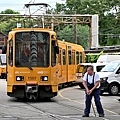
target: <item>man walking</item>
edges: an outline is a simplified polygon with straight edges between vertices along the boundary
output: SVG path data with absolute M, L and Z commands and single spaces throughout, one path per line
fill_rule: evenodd
M 83 84 L 85 88 L 86 92 L 85 90 L 86 96 L 85 104 L 86 106 L 85 105 L 84 115 L 81 117 L 89 117 L 89 116 L 91 105 L 92 96 L 94 96 L 95 104 L 97 108 L 98 114 L 99 112 L 99 117 L 104 117 L 104 111 L 101 104 L 100 99 L 99 89 L 100 85 L 100 80 L 99 76 L 95 71 L 94 73 L 93 66 L 89 66 L 88 68 L 87 66 L 87 71 L 84 76 L 83 79 Z

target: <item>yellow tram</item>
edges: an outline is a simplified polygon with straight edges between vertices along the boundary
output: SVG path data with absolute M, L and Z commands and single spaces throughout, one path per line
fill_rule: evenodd
M 84 62 L 85 58 L 84 58 L 85 56 L 83 47 L 80 45 L 75 44 L 67 42 L 59 41 L 58 42 L 59 49 L 58 62 L 58 84 L 61 85 L 70 84 L 75 82 L 76 80 L 76 73 L 77 65 L 80 63 Z
M 32 99 L 36 99 L 40 97 L 43 98 L 50 98 L 56 96 L 58 91 L 58 85 L 61 85 L 69 83 L 74 82 L 76 78 L 76 70 L 77 64 L 81 63 L 79 62 L 84 62 L 84 50 L 82 46 L 62 41 L 56 39 L 56 33 L 53 31 L 49 29 L 35 28 L 16 28 L 9 32 L 7 43 L 7 53 L 6 51 L 7 57 L 7 95 L 11 97 Z

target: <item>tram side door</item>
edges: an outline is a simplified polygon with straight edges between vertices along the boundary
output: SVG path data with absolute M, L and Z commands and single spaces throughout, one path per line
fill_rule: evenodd
M 59 49 L 58 62 L 58 79 L 59 83 L 61 83 L 62 77 L 62 49 L 60 47 Z
M 66 49 L 64 47 L 62 50 L 62 83 L 66 83 L 67 82 L 66 69 Z
M 13 76 L 14 76 L 13 72 L 12 68 L 13 70 L 13 42 L 11 39 L 7 44 L 7 71 L 6 69 L 7 73 L 7 83 L 10 84 L 13 82 L 11 81 L 9 80 L 13 80 Z
M 67 46 L 68 48 L 67 47 L 68 51 L 68 59 L 67 72 L 68 77 L 67 78 L 68 82 L 74 81 L 73 80 L 73 74 L 72 76 L 74 69 L 73 71 L 72 58 L 72 50 L 71 46 Z
M 75 50 L 72 50 L 72 70 L 73 68 L 72 75 L 74 81 L 76 78 L 76 69 L 75 56 Z

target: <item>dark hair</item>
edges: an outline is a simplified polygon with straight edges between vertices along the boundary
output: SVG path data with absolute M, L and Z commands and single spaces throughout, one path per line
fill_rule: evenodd
M 88 65 L 87 68 L 90 68 L 93 72 L 94 69 L 92 65 Z

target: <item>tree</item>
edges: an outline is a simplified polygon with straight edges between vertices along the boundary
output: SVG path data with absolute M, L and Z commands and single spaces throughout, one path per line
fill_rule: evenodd
M 0 15 L 1 14 L 20 14 L 20 13 L 10 9 L 6 9 L 5 11 L 1 11 Z
M 89 30 L 88 26 L 77 25 L 77 38 L 78 44 L 82 45 L 85 49 L 86 48 L 88 47 L 89 35 Z M 64 40 L 63 39 L 68 42 L 74 43 L 74 25 L 67 25 L 67 26 L 62 29 L 63 30 L 57 31 L 57 34 L 60 40 Z
M 67 5 L 63 4 L 56 3 L 56 9 L 55 7 L 54 12 L 58 14 L 61 13 L 66 13 L 66 6 Z
M 108 45 L 119 44 L 120 42 L 118 42 L 119 40 L 119 36 L 116 38 L 113 36 L 112 37 L 108 36 L 109 38 L 106 39 L 106 34 L 108 34 L 108 35 L 112 33 L 114 35 L 119 34 L 120 34 L 120 28 L 119 30 L 120 24 L 120 7 L 119 0 L 88 0 L 66 0 L 66 4 L 56 4 L 56 11 L 57 13 L 61 13 L 62 10 L 62 13 L 73 14 L 75 10 L 77 14 L 98 14 L 99 16 L 99 26 L 100 40 L 100 44 L 103 45 Z
M 1 20 L 0 25 L 0 31 L 5 32 L 3 33 L 8 34 L 9 31 L 12 31 L 10 30 L 17 27 L 17 26 L 15 21 L 13 20 L 6 19 L 8 20 L 5 19 L 4 21 L 4 16 L 0 18 L 0 22 Z M 10 9 L 6 9 L 5 11 L 1 11 L 0 15 L 1 14 L 20 14 L 20 13 Z

